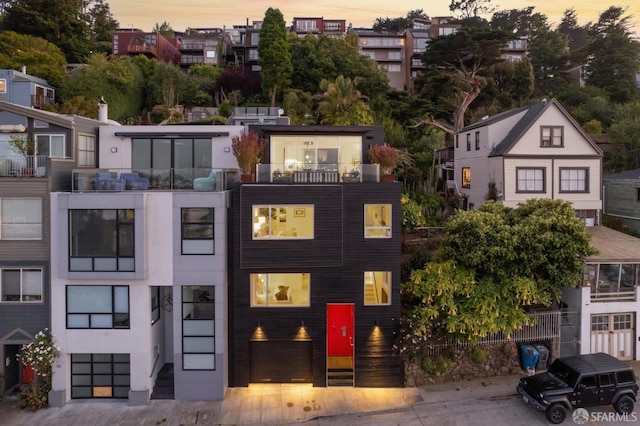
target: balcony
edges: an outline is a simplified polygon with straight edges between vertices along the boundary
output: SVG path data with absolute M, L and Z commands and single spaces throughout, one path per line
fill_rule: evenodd
M 53 105 L 55 102 L 53 97 L 51 97 L 43 95 L 31 95 L 31 105 L 32 107 L 40 109 L 44 107 Z
M 21 156 L 23 155 L 0 155 L 0 177 L 44 177 L 48 175 L 50 159 L 46 156 L 38 155 Z
M 306 164 L 303 166 L 294 168 L 288 164 L 260 164 L 256 166 L 257 170 L 256 183 L 262 183 L 297 184 L 326 184 L 349 183 L 372 182 L 380 182 L 379 164 L 360 164 L 356 167 L 351 163 L 347 164 Z
M 236 173 L 236 169 L 209 169 L 205 168 L 185 169 L 172 168 L 168 169 L 116 169 L 76 169 L 72 171 L 72 192 L 119 192 L 136 190 L 157 191 L 180 191 L 217 192 L 226 190 L 228 181 L 233 179 L 229 177 Z

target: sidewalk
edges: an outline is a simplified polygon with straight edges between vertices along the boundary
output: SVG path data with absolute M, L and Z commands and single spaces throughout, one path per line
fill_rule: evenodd
M 345 387 L 315 388 L 310 385 L 276 384 L 252 385 L 245 388 L 230 388 L 224 401 L 191 401 L 153 400 L 145 407 L 129 407 L 125 401 L 103 400 L 73 400 L 61 408 L 47 408 L 33 413 L 19 408 L 16 399 L 0 400 L 0 424 L 7 426 L 33 425 L 42 426 L 117 426 L 161 426 L 281 424 L 307 422 L 317 418 L 367 412 L 385 412 L 427 403 L 444 403 L 486 398 L 514 396 L 517 382 L 524 374 L 503 376 L 409 388 L 351 388 Z M 631 361 L 637 377 L 640 377 L 640 361 Z

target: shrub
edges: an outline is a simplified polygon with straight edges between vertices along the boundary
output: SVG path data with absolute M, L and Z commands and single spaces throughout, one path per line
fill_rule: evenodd
M 470 350 L 469 355 L 469 357 L 472 361 L 476 363 L 481 364 L 485 363 L 487 358 L 487 351 L 479 347 L 474 347 Z
M 444 375 L 450 372 L 453 368 L 455 364 L 454 361 L 446 357 L 439 356 L 434 358 L 425 357 L 422 362 L 422 366 L 423 370 L 429 374 L 436 375 Z

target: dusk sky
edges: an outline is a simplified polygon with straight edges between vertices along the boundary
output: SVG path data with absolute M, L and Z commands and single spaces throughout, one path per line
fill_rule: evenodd
M 238 1 L 218 0 L 107 0 L 113 14 L 123 28 L 138 28 L 144 31 L 150 31 L 156 23 L 168 22 L 174 30 L 183 31 L 189 27 L 230 27 L 236 24 L 262 20 L 268 7 L 278 8 L 283 14 L 286 24 L 290 25 L 294 17 L 323 17 L 327 19 L 344 19 L 355 27 L 371 27 L 377 17 L 394 18 L 407 15 L 407 11 L 421 9 L 430 17 L 451 15 L 448 7 L 451 0 L 401 0 L 397 1 L 381 0 L 319 0 L 315 1 L 289 0 L 242 0 Z M 495 0 L 490 3 L 499 10 L 520 9 L 533 5 L 536 11 L 545 14 L 554 28 L 560 21 L 564 11 L 574 5 L 581 25 L 597 20 L 600 14 L 610 6 L 627 6 L 632 3 L 626 13 L 634 16 L 636 36 L 640 31 L 640 3 L 636 0 L 623 0 L 620 4 L 608 0 L 572 1 L 560 0 Z

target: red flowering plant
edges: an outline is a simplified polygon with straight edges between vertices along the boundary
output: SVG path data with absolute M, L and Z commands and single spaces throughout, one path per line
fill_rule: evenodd
M 266 143 L 264 139 L 254 132 L 247 132 L 243 130 L 240 135 L 232 137 L 232 151 L 243 174 L 251 174 L 255 173 L 255 167 L 262 159 L 262 157 Z
M 371 162 L 380 166 L 381 173 L 387 175 L 391 174 L 398 164 L 399 160 L 398 150 L 396 148 L 392 147 L 387 144 L 375 145 L 368 150 L 368 155 Z

